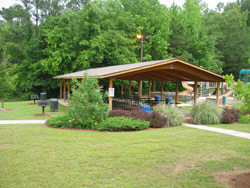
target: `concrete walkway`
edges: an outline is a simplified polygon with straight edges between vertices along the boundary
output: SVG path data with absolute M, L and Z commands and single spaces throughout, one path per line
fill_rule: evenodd
M 46 120 L 0 120 L 0 124 L 41 124 L 46 122 Z
M 222 128 L 210 127 L 202 125 L 197 125 L 189 124 L 186 123 L 182 125 L 184 126 L 194 128 L 205 130 L 221 133 L 233 136 L 245 138 L 250 139 L 250 133 L 241 132 L 232 130 L 224 129 Z

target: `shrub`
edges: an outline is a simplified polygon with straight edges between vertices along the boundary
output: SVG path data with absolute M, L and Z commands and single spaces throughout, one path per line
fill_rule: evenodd
M 246 115 L 240 115 L 239 119 L 238 120 L 239 123 L 245 123 L 250 124 L 250 115 L 248 114 Z
M 203 102 L 205 103 L 200 103 L 194 106 L 191 112 L 191 116 L 192 120 L 194 123 L 207 124 L 217 124 L 221 122 L 222 116 L 222 109 L 219 107 L 213 104 L 208 102 Z
M 149 127 L 149 122 L 147 121 L 143 121 L 140 119 L 135 120 L 130 117 L 110 117 L 96 127 L 98 130 L 105 131 L 128 131 L 141 130 Z
M 232 124 L 233 122 L 237 122 L 237 121 L 240 116 L 240 110 L 225 108 L 222 114 L 222 123 L 228 124 Z
M 134 120 L 139 119 L 141 119 L 143 121 L 149 121 L 150 119 L 149 114 L 144 110 L 130 110 L 132 111 L 127 110 L 123 110 L 117 109 L 119 110 L 114 110 L 110 111 L 109 116 L 112 117 L 130 117 L 134 119 Z
M 155 128 L 161 128 L 165 126 L 167 126 L 168 118 L 163 115 L 160 113 L 156 111 L 152 111 L 154 112 L 151 112 L 150 117 L 150 127 Z
M 46 124 L 53 127 L 70 127 L 70 123 L 69 120 L 71 119 L 69 115 L 70 114 L 63 114 L 65 115 L 61 115 L 53 117 L 52 117 L 46 121 Z
M 184 117 L 182 113 L 178 110 L 178 108 L 166 105 L 166 104 L 161 103 L 161 104 L 156 105 L 154 108 L 154 110 L 160 113 L 168 118 L 168 120 L 167 125 L 170 126 L 176 126 L 181 125 L 184 121 Z
M 109 112 L 109 105 L 103 102 L 104 97 L 102 93 L 102 88 L 98 85 L 98 81 L 97 77 L 89 77 L 88 74 L 84 74 L 84 76 L 81 83 L 76 80 L 78 79 L 72 79 L 75 84 L 75 85 L 72 90 L 72 95 L 74 96 L 69 96 L 69 101 L 71 108 L 69 108 L 69 113 L 70 117 L 76 121 L 78 126 L 82 126 L 78 128 L 81 128 L 94 129 L 95 125 L 100 123 L 105 120 L 108 116 Z

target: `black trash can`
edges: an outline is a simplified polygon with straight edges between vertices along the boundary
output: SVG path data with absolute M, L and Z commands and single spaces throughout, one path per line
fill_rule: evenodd
M 40 100 L 45 101 L 46 99 L 46 95 L 48 94 L 44 93 L 40 93 Z
M 58 110 L 58 99 L 56 98 L 51 98 L 50 101 L 50 109 L 51 111 L 55 111 Z

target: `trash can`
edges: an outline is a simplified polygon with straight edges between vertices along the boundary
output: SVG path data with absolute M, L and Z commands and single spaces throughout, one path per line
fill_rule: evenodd
M 47 100 L 46 99 L 46 93 L 44 92 L 45 93 L 40 93 L 40 99 L 43 101 Z
M 50 109 L 51 111 L 55 111 L 58 110 L 58 99 L 56 98 L 51 98 L 50 101 Z
M 226 106 L 226 96 L 223 96 L 223 106 Z
M 134 98 L 138 98 L 138 92 L 134 92 Z
M 150 113 L 150 106 L 148 105 L 142 105 L 144 106 L 140 106 L 141 111 L 142 110 L 145 110 L 149 115 Z
M 172 103 L 172 98 L 166 98 L 166 104 L 168 104 Z
M 156 104 L 157 104 L 161 102 L 161 96 L 155 96 L 155 100 Z
M 65 100 L 68 100 L 68 92 L 65 92 Z

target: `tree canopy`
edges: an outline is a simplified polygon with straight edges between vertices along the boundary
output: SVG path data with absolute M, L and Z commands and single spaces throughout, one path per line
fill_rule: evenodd
M 141 33 L 144 37 L 143 46 L 143 61 L 178 58 L 221 74 L 233 74 L 237 79 L 240 69 L 249 69 L 250 41 L 250 0 L 238 1 L 225 5 L 220 2 L 215 10 L 210 10 L 199 0 L 186 0 L 183 6 L 177 6 L 174 2 L 170 8 L 160 4 L 159 0 L 65 0 L 57 0 L 53 1 L 43 0 L 20 0 L 21 5 L 16 5 L 0 10 L 0 39 L 1 43 L 0 52 L 0 62 L 5 62 L 8 57 L 8 69 L 16 89 L 13 94 L 20 97 L 24 93 L 37 93 L 45 90 L 49 93 L 54 93 L 60 84 L 53 77 L 59 75 L 91 68 L 140 62 L 141 41 L 136 40 L 136 35 Z

